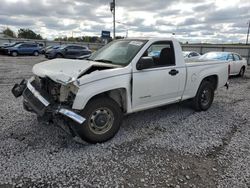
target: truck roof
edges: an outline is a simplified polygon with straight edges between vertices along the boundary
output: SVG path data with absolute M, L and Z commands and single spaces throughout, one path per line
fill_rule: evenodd
M 130 40 L 155 40 L 159 41 L 164 40 L 171 40 L 175 41 L 173 40 L 178 41 L 174 38 L 170 37 L 169 38 L 165 37 L 164 38 L 162 37 L 128 37 L 130 38 L 125 38 L 121 40 L 127 40 L 125 39 Z

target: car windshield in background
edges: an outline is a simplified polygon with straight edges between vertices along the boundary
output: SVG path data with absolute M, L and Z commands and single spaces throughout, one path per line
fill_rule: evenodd
M 201 56 L 200 59 L 204 59 L 219 60 L 227 60 L 228 54 L 229 53 L 217 52 L 211 52 L 207 53 Z
M 13 46 L 14 47 L 18 47 L 22 45 L 22 43 L 20 43 Z
M 110 63 L 112 64 L 124 66 L 128 65 L 131 60 L 133 59 L 140 49 L 144 46 L 147 41 L 145 40 L 116 40 L 118 41 L 113 41 L 94 53 L 89 59 L 89 60 L 106 63 Z
M 60 45 L 58 46 L 53 46 L 50 48 L 54 49 L 57 49 L 61 47 Z

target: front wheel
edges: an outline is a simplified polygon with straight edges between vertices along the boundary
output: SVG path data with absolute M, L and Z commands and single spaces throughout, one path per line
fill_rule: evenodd
M 203 81 L 200 86 L 194 99 L 193 100 L 193 105 L 195 110 L 198 111 L 205 111 L 209 109 L 213 101 L 214 97 L 214 88 L 211 83 L 207 81 Z
M 86 118 L 85 122 L 81 125 L 77 124 L 75 125 L 75 129 L 79 136 L 84 140 L 90 143 L 99 143 L 104 142 L 112 138 L 118 131 L 119 130 L 122 118 L 122 114 L 120 106 L 113 100 L 110 98 L 105 98 L 107 97 L 103 98 L 97 98 L 92 100 L 86 105 L 85 109 L 81 112 L 82 116 Z

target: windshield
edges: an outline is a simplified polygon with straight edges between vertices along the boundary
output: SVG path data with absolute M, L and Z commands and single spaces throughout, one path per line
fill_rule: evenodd
M 107 63 L 124 66 L 128 65 L 138 52 L 144 45 L 147 41 L 145 40 L 116 40 L 118 41 L 113 41 L 94 53 L 89 59 L 89 60 Z
M 211 52 L 207 53 L 201 56 L 200 59 L 205 59 L 220 60 L 227 60 L 228 54 L 229 53 L 217 52 Z

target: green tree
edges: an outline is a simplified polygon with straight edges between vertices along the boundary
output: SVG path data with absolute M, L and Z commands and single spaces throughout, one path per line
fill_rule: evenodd
M 29 29 L 26 29 L 22 28 L 18 30 L 18 38 L 34 39 L 39 39 L 39 40 L 43 39 L 41 35 L 39 34 L 37 34 L 33 31 Z
M 16 36 L 15 32 L 8 27 L 7 28 L 3 30 L 3 34 L 7 35 L 9 37 L 16 38 Z

